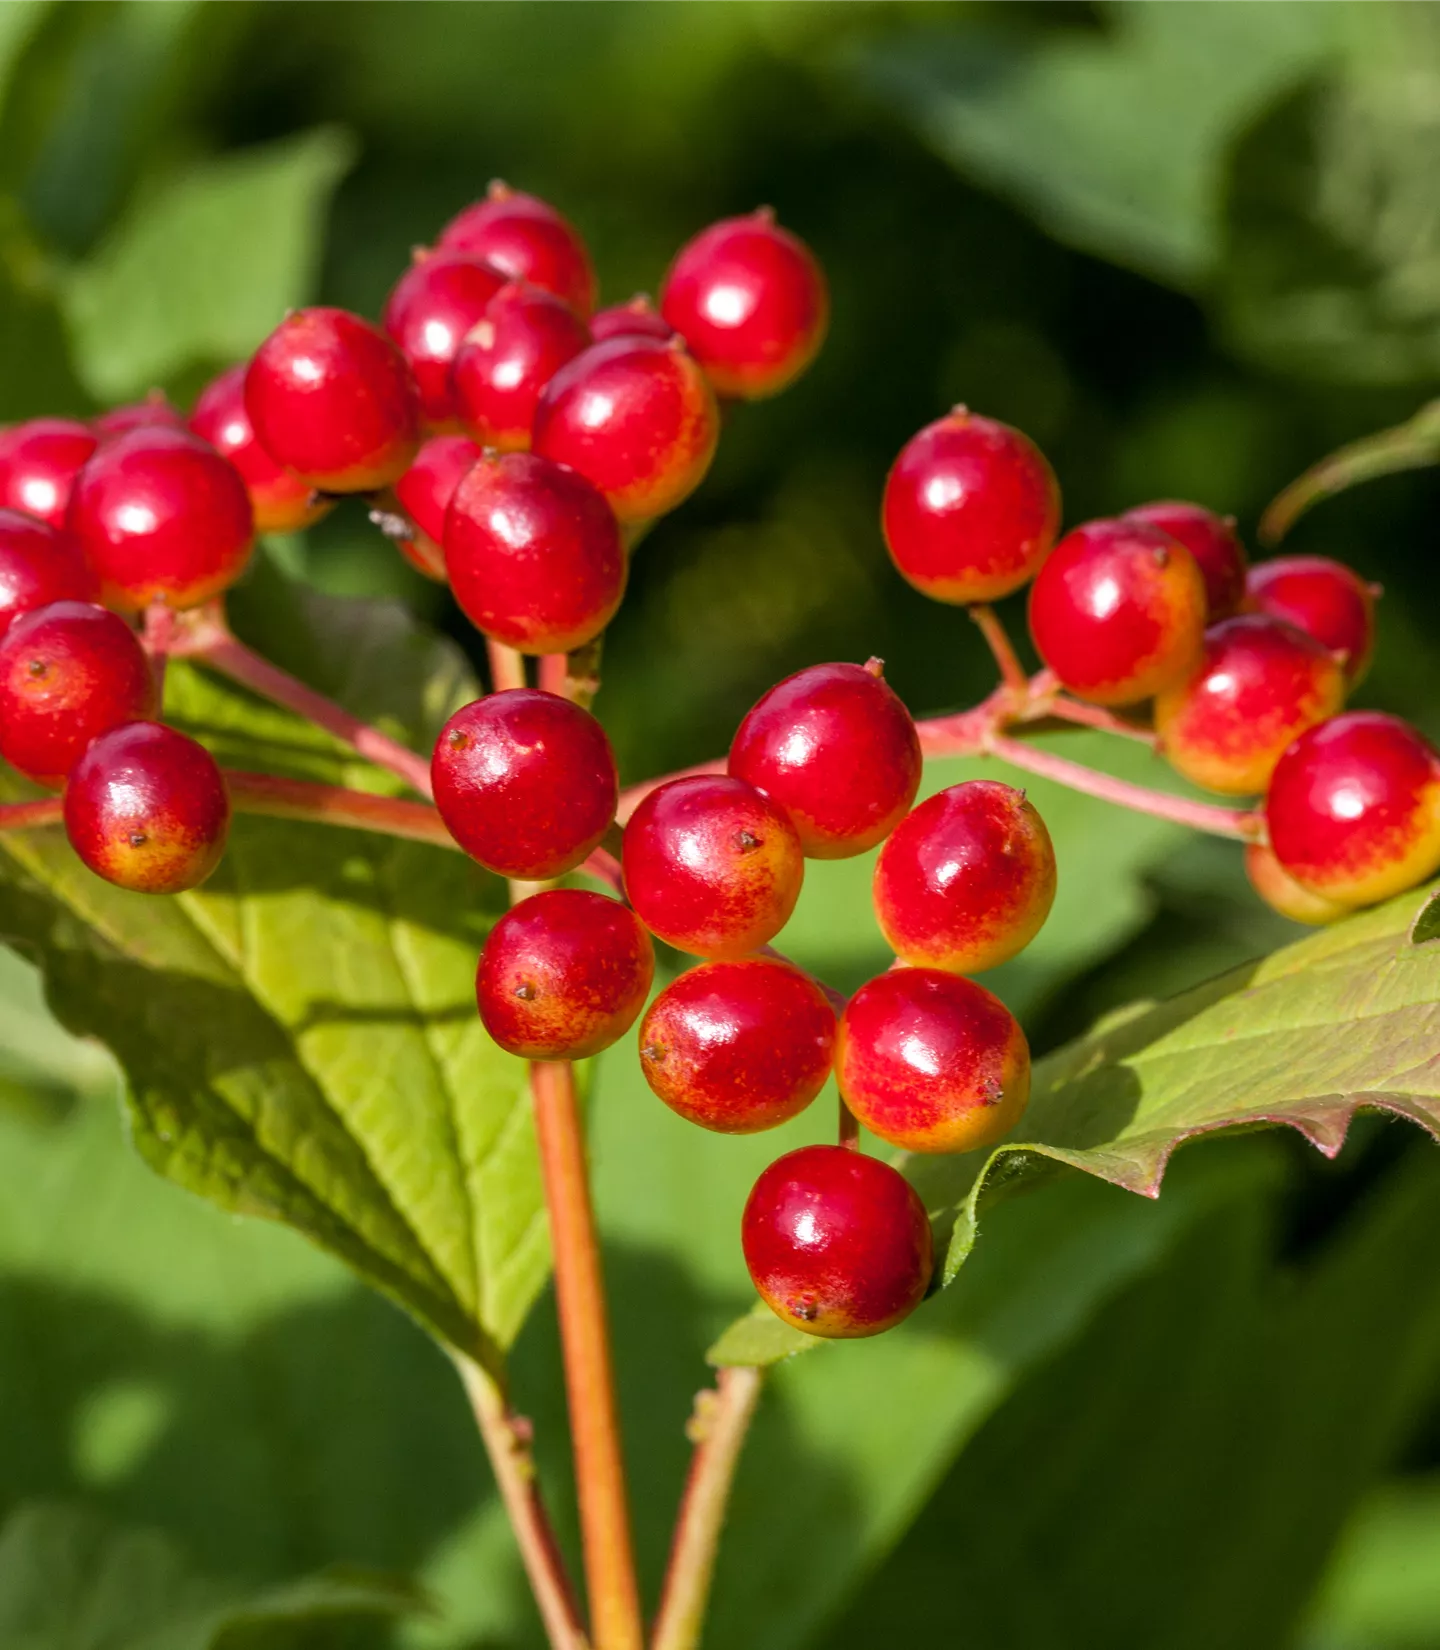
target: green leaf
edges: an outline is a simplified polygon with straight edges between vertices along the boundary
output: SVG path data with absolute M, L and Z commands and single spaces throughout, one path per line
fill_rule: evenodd
M 320 130 L 196 164 L 140 199 L 89 261 L 75 270 L 64 286 L 63 299 L 80 375 L 97 399 L 116 400 L 137 395 L 191 368 L 212 366 L 245 356 L 273 327 L 285 310 L 307 299 L 316 273 L 325 205 L 355 155 L 352 142 L 338 130 Z
M 236 1587 L 196 1577 L 172 1543 L 158 1532 L 114 1527 L 87 1509 L 55 1504 L 30 1504 L 13 1512 L 0 1532 L 0 1640 L 11 1650 L 224 1650 L 275 1642 L 266 1631 L 336 1617 L 405 1615 L 428 1605 L 424 1595 L 402 1578 L 336 1568 L 248 1598 Z
M 457 853 L 362 833 L 264 819 L 238 818 L 223 865 L 203 889 L 169 900 L 150 899 L 105 885 L 83 868 L 57 830 L 7 834 L 0 843 L 0 919 L 7 941 L 41 964 L 49 1002 L 67 1028 L 103 1041 L 125 1069 L 135 1144 L 152 1167 L 227 1208 L 294 1224 L 407 1307 L 449 1345 L 496 1368 L 548 1272 L 548 1246 L 523 1063 L 499 1052 L 484 1033 L 472 1004 L 475 955 L 505 900 L 503 886 Z M 371 694 L 390 699 L 396 731 L 423 739 L 463 681 L 448 648 L 437 649 L 429 674 L 416 669 L 422 646 L 387 607 L 315 602 L 310 617 L 343 616 L 314 647 L 321 676 L 345 653 L 367 671 Z M 345 778 L 353 765 L 327 738 L 209 676 L 174 665 L 166 702 L 183 724 L 206 733 L 229 763 Z M 305 604 L 294 604 L 285 623 L 297 627 Z
M 1398 35 L 1393 60 L 1304 86 L 1255 123 L 1236 147 L 1226 184 L 1226 255 L 1219 291 L 1222 319 L 1236 345 L 1268 365 L 1313 380 L 1374 385 L 1426 383 L 1440 376 L 1440 235 L 1428 183 L 1440 161 L 1440 129 L 1433 116 L 1440 96 L 1440 31 L 1428 8 L 1400 6 L 1387 17 L 1380 36 Z
M 1433 1650 L 1440 1641 L 1440 1575 L 1433 1558 L 1440 1545 L 1440 1486 L 1433 1473 L 1422 1478 L 1396 1481 L 1383 1488 L 1361 1509 L 1344 1536 L 1339 1552 L 1314 1608 L 1312 1626 L 1303 1639 L 1303 1650 Z
M 1440 1159 L 1419 1143 L 1381 1174 L 1373 1160 L 1397 1144 L 1389 1141 L 1372 1156 L 1363 1200 L 1331 1209 L 1325 1243 L 1297 1256 L 1258 1206 L 1225 1209 L 1190 1231 L 1167 1265 L 1106 1306 L 1074 1344 L 1027 1380 L 972 1441 L 913 1530 L 824 1645 L 829 1650 L 877 1643 L 962 1642 L 971 1650 L 1064 1644 L 1068 1650 L 1267 1650 L 1290 1643 L 1344 1523 L 1380 1473 L 1424 1436 L 1440 1372 L 1440 1279 L 1432 1261 L 1440 1234 Z M 1419 1496 L 1382 1569 L 1375 1521 L 1347 1556 L 1320 1616 L 1338 1631 L 1325 1650 L 1433 1645 L 1436 1622 L 1434 1489 L 1423 1524 Z
M 1038 41 L 1019 33 L 986 35 L 972 28 L 911 33 L 868 50 L 856 63 L 857 76 L 912 122 L 936 150 L 959 167 L 1016 199 L 1058 238 L 1182 287 L 1200 286 L 1212 270 L 1219 248 L 1215 197 L 1232 131 L 1262 100 L 1328 55 L 1352 23 L 1346 5 L 1204 6 L 1133 0 L 1103 8 L 1108 27 L 1103 37 L 1077 28 L 1051 32 Z

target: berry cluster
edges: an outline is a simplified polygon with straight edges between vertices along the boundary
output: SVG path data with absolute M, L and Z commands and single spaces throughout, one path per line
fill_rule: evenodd
M 766 211 L 714 225 L 679 252 L 655 311 L 644 297 L 595 314 L 595 277 L 577 232 L 547 203 L 497 184 L 421 250 L 386 302 L 382 327 L 342 310 L 317 306 L 289 314 L 253 355 L 206 386 L 187 421 L 160 393 L 87 422 L 40 417 L 0 433 L 0 756 L 33 781 L 62 792 L 69 840 L 91 870 L 129 890 L 173 894 L 200 884 L 222 856 L 231 809 L 225 778 L 202 746 L 160 721 L 164 657 L 189 617 L 214 606 L 245 570 L 256 535 L 311 526 L 347 494 L 360 495 L 417 568 L 449 582 L 460 606 L 492 642 L 525 654 L 564 654 L 599 635 L 624 592 L 628 545 L 647 522 L 678 504 L 704 477 L 719 434 L 718 396 L 754 398 L 776 393 L 812 360 L 828 322 L 826 283 L 810 253 Z M 452 771 L 436 767 L 448 820 L 465 790 L 463 751 L 484 742 L 483 728 L 451 725 Z M 456 828 L 463 845 L 490 864 L 484 828 Z M 524 875 L 547 878 L 564 868 L 534 857 Z M 558 791 L 549 806 L 579 817 Z
M 1051 468 L 1021 432 L 959 408 L 915 435 L 897 458 L 886 484 L 882 528 L 897 570 L 917 589 L 945 602 L 982 605 L 1029 584 L 1029 632 L 1045 668 L 1042 685 L 1092 707 L 1123 708 L 1118 724 L 1143 735 L 1148 725 L 1134 710 L 1148 700 L 1152 741 L 1174 768 L 1195 785 L 1226 796 L 1263 796 L 1264 835 L 1247 847 L 1246 865 L 1254 887 L 1276 909 L 1303 922 L 1323 922 L 1412 886 L 1440 868 L 1440 757 L 1418 731 L 1393 716 L 1341 708 L 1372 658 L 1376 590 L 1343 564 L 1318 556 L 1281 556 L 1250 568 L 1232 522 L 1190 502 L 1158 502 L 1073 528 L 1056 542 L 1060 498 Z
M 638 537 L 698 486 L 716 450 L 722 401 L 775 395 L 810 364 L 829 319 L 825 279 L 810 252 L 765 211 L 711 225 L 679 251 L 659 293 L 597 311 L 594 269 L 574 227 L 543 201 L 496 184 L 418 253 L 389 296 L 380 325 L 334 307 L 300 309 L 204 391 L 187 421 L 158 394 L 85 423 L 42 417 L 0 433 L 0 757 L 53 791 L 71 843 L 93 872 L 129 890 L 176 893 L 202 883 L 223 854 L 232 802 L 228 781 L 204 747 L 161 721 L 165 654 L 181 648 L 315 718 L 434 796 L 426 820 L 511 886 L 515 903 L 491 931 L 477 968 L 478 1011 L 497 1045 L 532 1062 L 585 1059 L 635 1032 L 646 1083 L 676 1114 L 718 1133 L 756 1133 L 798 1116 L 835 1074 L 842 1102 L 840 1143 L 793 1150 L 759 1176 L 742 1215 L 742 1249 L 757 1290 L 784 1321 L 818 1336 L 870 1336 L 904 1319 L 929 1288 L 933 1257 L 926 1209 L 898 1170 L 858 1149 L 859 1130 L 912 1153 L 951 1153 L 991 1146 L 1014 1127 L 1029 1098 L 1029 1048 L 1012 1013 L 972 977 L 1014 957 L 1042 928 L 1056 892 L 1056 859 L 1045 825 L 1023 792 L 990 780 L 957 784 L 918 804 L 922 737 L 876 662 L 811 666 L 770 689 L 741 722 L 727 760 L 622 797 L 612 747 L 574 678 L 618 607 Z M 885 484 L 882 533 L 900 573 L 925 594 L 969 608 L 995 649 L 1004 680 L 983 707 L 927 728 L 981 727 L 971 750 L 1000 749 L 1005 726 L 1057 714 L 1150 739 L 1185 778 L 1225 796 L 1264 795 L 1263 813 L 1244 815 L 1248 870 L 1263 898 L 1301 921 L 1323 921 L 1412 885 L 1440 867 L 1440 758 L 1416 731 L 1389 715 L 1341 709 L 1372 655 L 1374 590 L 1324 558 L 1286 556 L 1250 569 L 1232 524 L 1191 503 L 1154 503 L 1061 533 L 1060 489 L 1044 456 L 1017 430 L 958 408 L 907 443 Z M 445 583 L 489 645 L 495 690 L 450 717 L 428 764 L 259 660 L 242 669 L 221 608 L 259 533 L 304 529 L 353 494 L 418 570 Z M 845 1002 L 771 948 L 797 905 L 806 861 L 875 851 L 873 911 L 896 962 Z M 1027 679 L 988 604 L 1030 583 L 1030 632 L 1045 669 Z M 651 999 L 657 940 L 698 960 Z M 581 868 L 598 872 L 622 898 L 552 884 Z M 527 686 L 525 656 L 540 656 L 540 688 Z
M 1042 820 L 1021 792 L 994 781 L 958 784 L 915 807 L 922 756 L 914 723 L 875 663 L 815 665 L 778 684 L 743 719 L 723 772 L 686 775 L 650 788 L 627 818 L 620 847 L 626 906 L 593 892 L 550 888 L 523 899 L 493 928 L 478 966 L 480 1015 L 500 1046 L 533 1060 L 582 1058 L 616 1042 L 637 1022 L 641 1070 L 654 1093 L 681 1117 L 721 1133 L 753 1133 L 791 1120 L 814 1101 L 833 1071 L 850 1114 L 884 1142 L 921 1152 L 957 1152 L 993 1143 L 1014 1124 L 1028 1099 L 1029 1053 L 1020 1025 L 998 999 L 966 976 L 1013 957 L 1041 928 L 1055 894 L 1056 860 Z M 889 1165 L 840 1145 L 806 1147 L 775 1162 L 754 1186 L 741 1226 L 746 1259 L 759 1292 L 786 1321 L 821 1336 L 868 1336 L 899 1322 L 925 1294 L 933 1263 L 928 1219 L 916 1193 Z M 459 712 L 442 733 L 433 755 L 436 802 L 458 841 L 483 864 L 513 879 L 548 879 L 579 866 L 601 842 L 618 808 L 616 769 L 604 732 L 589 712 L 554 695 L 521 688 L 491 695 Z M 848 858 L 879 845 L 873 901 L 897 964 L 844 1002 L 770 948 L 796 906 L 806 858 Z M 645 1006 L 654 969 L 652 938 L 699 959 Z

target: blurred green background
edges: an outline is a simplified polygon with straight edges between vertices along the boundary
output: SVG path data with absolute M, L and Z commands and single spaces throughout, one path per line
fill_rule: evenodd
M 885 468 L 908 435 L 957 400 L 1026 428 L 1058 469 L 1070 522 L 1171 495 L 1237 514 L 1243 530 L 1292 475 L 1343 441 L 1408 416 L 1440 382 L 1440 8 L 1428 3 L 812 4 L 8 3 L 0 10 L 0 417 L 87 410 L 161 386 L 180 399 L 262 337 L 285 306 L 315 296 L 375 315 L 410 251 L 496 175 L 554 200 L 589 238 L 607 302 L 655 288 L 673 249 L 706 221 L 766 202 L 817 250 L 833 282 L 834 331 L 814 371 L 781 400 L 737 411 L 701 492 L 647 538 L 607 648 L 602 712 L 630 779 L 718 754 L 755 696 L 803 663 L 876 654 L 915 713 L 972 703 L 991 672 L 963 613 L 923 602 L 891 572 L 875 519 Z M 1433 1147 L 1408 1129 L 1365 1123 L 1334 1166 L 1286 1138 L 1208 1146 L 1177 1166 L 1157 1214 L 1106 1188 L 1070 1185 L 996 1214 L 994 1250 L 914 1335 L 805 1360 L 777 1378 L 740 1482 L 713 1646 L 952 1642 L 982 1650 L 1299 1645 L 1305 1650 L 1432 1650 L 1440 1645 L 1440 1183 Z M 5 974 L 0 1243 L 0 1621 L 25 1650 L 258 1643 L 532 1646 L 536 1632 L 453 1380 L 417 1332 L 289 1234 L 232 1223 L 144 1174 L 118 1136 L 108 1064 L 49 1027 L 26 973 Z M 685 1451 L 680 1429 L 705 1342 L 745 1300 L 728 1247 L 741 1159 L 716 1190 L 691 1142 L 638 1132 L 622 1098 L 634 1075 L 601 1071 L 596 1146 L 636 1467 L 643 1568 L 652 1587 Z M 1122 1000 L 1177 989 L 1292 935 L 1247 895 L 1231 852 L 1157 838 L 1069 915 L 1070 940 L 1024 988 L 1028 1029 L 1042 1051 Z M 162 1535 L 219 1589 L 250 1591 L 339 1559 L 420 1575 L 447 1614 L 397 1627 L 156 1625 L 117 1583 L 129 1636 L 64 1637 L 44 1611 L 98 1567 L 55 1564 L 109 1538 L 65 1521 L 75 1509 Z M 1440 731 L 1434 472 L 1375 483 L 1313 512 L 1293 546 L 1339 554 L 1385 586 L 1377 663 L 1360 699 Z M 273 554 L 328 592 L 397 597 L 477 654 L 446 594 L 414 576 L 355 508 Z M 519 1402 L 541 1417 L 546 1472 L 564 1475 L 558 1375 L 542 1311 L 518 1350 Z M 915 1414 L 903 1461 L 877 1411 Z

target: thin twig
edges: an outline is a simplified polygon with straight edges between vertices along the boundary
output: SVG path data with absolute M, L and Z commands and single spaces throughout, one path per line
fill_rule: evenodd
M 235 813 L 300 820 L 368 831 L 461 851 L 431 804 L 381 796 L 316 782 L 234 770 L 222 770 Z M 58 825 L 63 822 L 63 800 L 57 797 L 0 805 L 0 831 Z
M 190 657 L 310 721 L 354 749 L 366 759 L 398 775 L 427 798 L 433 794 L 428 759 L 412 751 L 257 654 L 229 631 L 217 609 L 206 615 L 205 623 L 194 626 L 183 650 Z
M 529 1422 L 511 1412 L 500 1390 L 485 1370 L 467 1358 L 456 1357 L 456 1364 L 476 1419 L 507 1512 L 552 1650 L 586 1650 L 586 1641 L 577 1600 L 538 1488 L 532 1454 Z
M 643 1632 L 634 1564 L 602 1273 L 572 1066 L 568 1061 L 532 1062 L 530 1069 L 535 1124 L 552 1239 L 556 1296 L 572 1438 L 592 1630 L 596 1650 L 642 1650 Z
M 568 655 L 562 653 L 541 655 L 538 682 L 541 689 L 556 695 L 563 696 L 565 692 L 568 673 Z
M 487 637 L 486 647 L 490 668 L 492 691 L 499 692 L 527 686 L 524 656 L 513 648 Z
M 987 643 L 999 669 L 1004 686 L 1021 701 L 1029 694 L 1029 678 L 1015 651 L 1003 623 L 988 603 L 975 603 L 966 609 Z
M 651 1650 L 694 1650 L 699 1643 L 728 1499 L 739 1456 L 761 1390 L 762 1372 L 757 1368 L 738 1366 L 719 1370 L 715 1389 L 699 1392 L 688 1432 L 695 1446 L 677 1523 Z
M 838 1120 L 837 1135 L 838 1145 L 858 1149 L 860 1137 L 860 1128 L 859 1121 L 849 1107 L 842 1094 L 838 1098 Z
M 1261 816 L 1253 810 L 1242 810 L 1183 798 L 1142 787 L 999 734 L 992 734 L 986 742 L 986 751 L 1022 769 L 1097 798 L 1213 834 L 1245 841 L 1257 840 L 1263 832 Z
M 143 643 L 149 655 L 155 683 L 157 709 L 163 709 L 167 659 L 176 637 L 176 613 L 166 601 L 157 598 L 145 607 L 143 619 Z

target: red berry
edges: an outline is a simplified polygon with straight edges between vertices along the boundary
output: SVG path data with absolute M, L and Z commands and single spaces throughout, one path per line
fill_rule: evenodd
M 437 435 L 423 442 L 413 462 L 394 485 L 396 500 L 415 531 L 396 538 L 397 546 L 416 569 L 431 578 L 444 583 L 446 576 L 443 546 L 445 515 L 460 481 L 482 455 L 482 449 L 465 435 Z
M 618 525 L 603 497 L 584 477 L 566 467 L 531 453 L 485 454 L 467 471 L 452 495 L 444 527 L 445 563 L 456 600 L 469 618 L 485 635 L 527 653 L 559 653 L 576 648 L 600 633 L 617 609 L 624 593 L 627 565 Z
M 769 397 L 784 389 L 809 366 L 824 339 L 829 313 L 828 289 L 823 272 L 804 242 L 775 224 L 773 212 L 765 208 L 750 215 L 719 221 L 697 235 L 678 252 L 661 290 L 661 309 L 665 320 L 679 332 L 720 396 L 749 399 Z
M 590 347 L 561 368 L 544 390 L 536 410 L 532 443 L 535 452 L 575 468 L 603 492 L 617 516 L 624 523 L 646 520 L 673 509 L 698 486 L 710 464 L 718 438 L 719 418 L 714 397 L 700 369 L 681 346 L 634 336 L 620 336 Z
M 836 1071 L 841 1093 L 859 1121 L 886 1142 L 922 1153 L 960 1152 L 994 1144 L 1016 1124 L 1027 1102 L 1030 1083 L 1029 1047 L 1017 1021 L 1000 1000 L 971 980 L 935 968 L 897 968 L 866 983 L 850 1000 L 841 1016 L 836 1049 Z
M 315 307 L 292 312 L 260 346 L 247 369 L 245 403 L 258 438 L 275 459 L 312 486 L 331 493 L 369 492 L 396 481 L 413 460 L 421 435 L 420 395 L 404 356 L 384 333 L 359 317 L 337 308 Z
M 511 283 L 500 291 L 460 345 L 449 380 L 456 414 L 466 431 L 483 444 L 506 452 L 529 448 L 536 407 L 542 391 L 557 371 L 591 343 L 589 331 L 572 309 L 554 295 L 523 283 Z
M 625 890 L 636 912 L 652 933 L 676 948 L 706 957 L 737 958 L 757 949 L 778 934 L 794 909 L 804 875 L 799 838 L 785 813 L 752 786 L 739 779 L 713 775 L 698 775 L 673 780 L 652 790 L 637 807 L 624 832 L 623 859 Z
M 577 231 L 553 207 L 534 196 L 512 190 L 499 180 L 490 184 L 486 198 L 462 210 L 444 229 L 437 244 L 443 249 L 466 252 L 486 260 L 514 280 L 523 280 L 558 296 L 584 317 L 594 308 L 596 284 L 588 253 Z
M 150 663 L 136 635 L 120 616 L 87 602 L 60 601 L 27 614 L 13 622 L 0 645 L 0 756 L 32 780 L 58 789 L 93 738 L 123 723 L 153 715 L 157 707 L 155 683 Z
M 599 342 L 618 336 L 643 336 L 669 342 L 675 335 L 674 329 L 655 309 L 649 297 L 644 294 L 638 294 L 629 301 L 597 311 L 590 319 L 589 327 L 592 340 Z
M 495 924 L 482 952 L 477 973 L 477 999 L 481 1017 L 493 1041 L 508 1052 L 529 1059 L 582 1059 L 603 1051 L 628 1031 L 643 1008 L 653 978 L 654 958 L 651 938 L 633 914 L 620 902 L 589 891 L 561 889 L 541 892 L 521 901 Z
M 143 400 L 111 409 L 92 420 L 92 428 L 105 441 L 141 428 L 161 428 L 184 429 L 187 421 L 160 390 L 152 390 Z
M 1030 592 L 1029 623 L 1036 649 L 1064 687 L 1084 699 L 1107 706 L 1144 700 L 1187 674 L 1199 655 L 1205 622 L 1205 588 L 1199 569 L 1189 550 L 1161 530 L 1141 521 L 1120 519 L 1089 522 L 1063 537 L 1040 571 Z
M 877 1159 L 841 1146 L 811 1145 L 786 1154 L 762 1172 L 750 1194 L 742 1219 L 742 1244 L 747 1266 L 758 1293 L 778 1316 L 797 1329 L 825 1338 L 857 1338 L 879 1333 L 901 1322 L 924 1298 L 933 1270 L 933 1243 L 926 1210 L 914 1188 L 895 1169 Z
M 1284 872 L 1309 891 L 1347 907 L 1373 903 L 1412 887 L 1440 868 L 1440 756 L 1417 730 L 1396 717 L 1368 710 L 1344 713 L 1307 730 L 1288 748 L 1274 769 L 1266 799 L 1266 816 L 1271 847 Z
M 436 742 L 431 768 L 436 805 L 449 831 L 463 850 L 492 872 L 511 878 L 546 881 L 578 866 L 597 845 L 614 818 L 618 789 L 615 760 L 602 726 L 587 711 L 553 694 L 526 688 L 497 692 L 463 707 L 450 718 Z
M 140 720 L 114 729 L 92 741 L 70 775 L 63 802 L 67 836 L 82 861 L 96 874 L 121 887 L 142 893 L 175 894 L 198 886 L 213 872 L 224 852 L 231 809 L 225 781 L 212 755 L 193 739 L 164 724 Z
M 743 1134 L 771 1128 L 797 1115 L 817 1096 L 831 1073 L 836 1014 L 818 984 L 791 964 L 763 956 L 705 963 L 680 975 L 653 1001 L 639 1032 L 641 1068 L 653 1092 L 683 1118 L 722 1133 Z
M 985 971 L 1013 957 L 1035 937 L 1048 915 L 1055 895 L 1057 874 L 1053 847 L 1043 820 L 1023 792 L 996 781 L 972 781 L 951 786 L 922 803 L 899 824 L 883 847 L 875 868 L 873 894 L 876 914 L 887 941 L 905 963 L 967 974 Z
M 89 426 L 68 418 L 35 418 L 0 432 L 0 506 L 22 512 L 56 527 L 63 526 L 73 481 L 97 446 L 97 437 Z
M 873 668 L 841 663 L 813 666 L 791 676 L 764 695 L 743 720 L 731 748 L 727 771 L 759 789 L 785 810 L 796 828 L 806 857 L 829 859 L 858 855 L 885 838 L 911 805 L 920 782 L 922 762 L 918 737 L 907 709 L 880 675 L 877 660 Z
M 383 327 L 408 362 L 421 397 L 425 420 L 435 429 L 454 425 L 457 415 L 451 384 L 452 365 L 468 332 L 483 319 L 488 303 L 506 284 L 505 272 L 466 252 L 419 250 L 412 264 L 390 293 L 383 314 Z
M 1247 580 L 1248 601 L 1251 608 L 1289 622 L 1339 656 L 1349 685 L 1353 687 L 1366 673 L 1373 653 L 1375 620 L 1374 607 L 1380 588 L 1364 581 L 1348 566 L 1325 557 L 1296 555 L 1275 558 L 1251 568 Z
M 245 404 L 244 387 L 247 366 L 240 364 L 219 375 L 200 394 L 190 420 L 190 429 L 224 456 L 238 471 L 249 494 L 257 533 L 282 533 L 303 530 L 325 516 L 333 502 L 319 497 L 314 488 L 276 462 L 255 436 Z
M 1190 675 L 1155 695 L 1154 720 L 1162 751 L 1175 769 L 1196 784 L 1224 794 L 1240 795 L 1262 793 L 1280 756 L 1297 735 L 1341 709 L 1345 686 L 1343 673 L 1332 655 L 1311 637 L 1287 623 L 1261 615 L 1242 615 L 1221 622 L 1206 632 L 1201 655 Z
M 205 441 L 188 431 L 146 425 L 104 442 L 84 468 L 74 485 L 66 522 L 99 579 L 106 604 L 134 612 L 157 600 L 179 610 L 201 604 L 226 590 L 243 573 L 253 546 L 253 519 L 249 496 L 238 470 Z
M 887 478 L 882 507 L 882 526 L 887 546 L 899 572 L 919 591 L 936 600 L 960 604 L 990 602 L 1016 590 L 1033 577 L 1053 545 L 1060 519 L 1060 492 L 1054 473 L 1038 448 L 1019 430 L 958 408 L 915 435 L 901 451 Z
M 1208 619 L 1212 623 L 1238 613 L 1245 595 L 1247 562 L 1245 550 L 1236 533 L 1234 517 L 1222 517 L 1196 504 L 1179 501 L 1158 501 L 1127 511 L 1125 517 L 1149 522 L 1182 543 L 1193 555 L 1205 581 Z
M 20 616 L 58 601 L 92 602 L 98 594 L 97 582 L 73 537 L 39 519 L 0 507 L 0 637 Z
M 1268 847 L 1259 843 L 1251 843 L 1245 848 L 1244 865 L 1248 879 L 1259 896 L 1278 913 L 1300 923 L 1311 925 L 1324 925 L 1346 915 L 1352 908 L 1312 892 L 1290 877 Z

